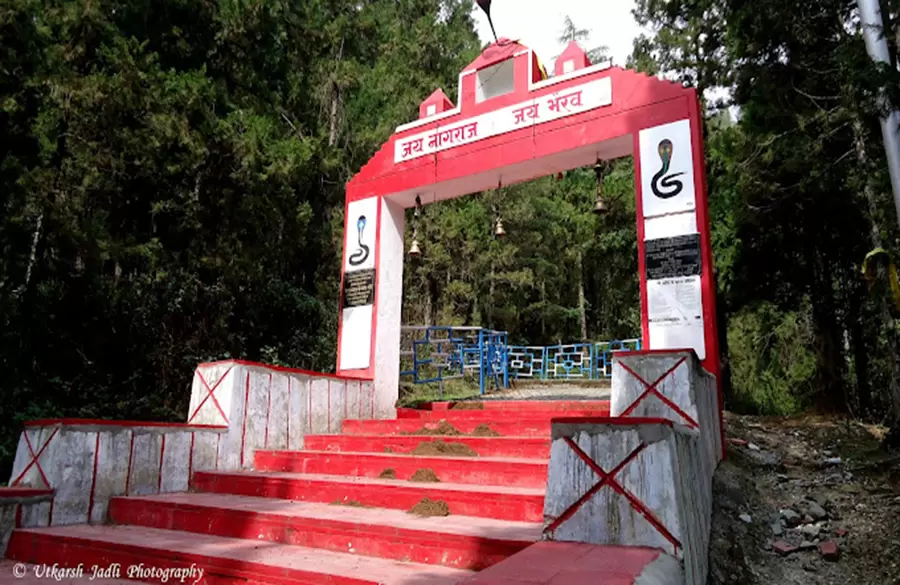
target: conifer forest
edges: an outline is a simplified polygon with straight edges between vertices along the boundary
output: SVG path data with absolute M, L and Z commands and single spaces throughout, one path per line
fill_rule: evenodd
M 400 125 L 418 117 L 418 105 L 439 86 L 455 101 L 459 72 L 482 51 L 471 0 L 0 0 L 0 472 L 7 475 L 23 420 L 58 417 L 183 420 L 197 363 L 232 357 L 328 372 L 335 368 L 345 184 Z M 900 0 L 882 0 L 893 65 L 878 67 L 866 52 L 855 1 L 638 0 L 634 16 L 643 29 L 625 66 L 696 87 L 703 97 L 709 195 L 726 408 L 737 412 L 781 415 L 813 410 L 834 412 L 900 429 L 900 298 L 894 295 L 892 262 L 900 262 L 900 235 L 879 121 L 885 107 L 900 107 Z M 591 213 L 598 187 L 591 167 L 424 207 L 417 232 L 423 253 L 405 265 L 403 324 L 474 325 L 506 331 L 515 343 L 540 345 L 641 336 L 633 162 L 628 158 L 611 161 L 602 187 L 610 209 L 603 217 Z M 570 40 L 586 41 L 592 22 L 556 22 L 560 53 Z M 493 238 L 495 208 L 501 212 L 507 237 Z M 587 45 L 594 62 L 606 59 L 605 48 Z

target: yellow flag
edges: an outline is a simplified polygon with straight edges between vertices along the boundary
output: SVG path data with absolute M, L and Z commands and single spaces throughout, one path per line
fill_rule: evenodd
M 890 254 L 882 248 L 876 248 L 868 253 L 864 260 L 862 270 L 867 280 L 869 288 L 873 285 L 877 274 L 876 269 L 875 259 L 884 256 L 888 264 L 888 277 L 896 310 L 900 312 L 900 277 L 898 274 L 897 268 Z

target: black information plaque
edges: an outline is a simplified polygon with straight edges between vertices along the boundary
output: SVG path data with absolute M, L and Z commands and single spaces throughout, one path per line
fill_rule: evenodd
M 675 237 L 649 240 L 645 242 L 645 261 L 647 280 L 654 280 L 677 277 L 701 275 L 701 254 L 699 234 L 690 234 Z
M 369 305 L 374 304 L 375 282 L 375 268 L 370 269 L 360 270 L 345 273 L 344 277 L 342 297 L 343 299 L 343 309 Z

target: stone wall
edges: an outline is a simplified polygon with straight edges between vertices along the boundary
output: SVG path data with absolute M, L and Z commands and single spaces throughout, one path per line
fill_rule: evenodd
M 27 422 L 17 449 L 10 486 L 54 490 L 54 499 L 20 519 L 22 527 L 105 522 L 109 498 L 123 495 L 141 495 L 187 491 L 194 471 L 247 469 L 252 466 L 254 452 L 259 449 L 300 449 L 307 434 L 339 433 L 343 420 L 373 418 L 372 382 L 236 361 L 201 364 L 195 372 L 187 424 L 65 419 Z
M 554 419 L 547 493 L 545 499 L 545 535 L 546 539 L 606 545 L 621 545 L 659 548 L 680 561 L 685 584 L 704 585 L 708 571 L 708 552 L 712 507 L 712 477 L 724 454 L 720 395 L 716 379 L 703 369 L 693 350 L 621 352 L 613 355 L 611 418 Z
M 681 561 L 686 585 L 704 585 L 708 567 L 707 553 L 711 504 L 711 480 L 704 477 L 704 455 L 697 431 L 663 419 L 609 418 L 605 419 L 558 419 L 553 421 L 553 438 L 544 511 L 546 537 L 551 540 L 607 545 L 621 545 L 657 548 Z
M 723 455 L 723 448 L 721 408 L 716 378 L 703 369 L 695 353 L 691 350 L 673 351 L 650 351 L 613 353 L 612 390 L 610 412 L 611 416 L 645 417 L 664 418 L 686 427 L 702 430 L 700 437 L 707 455 L 710 478 Z

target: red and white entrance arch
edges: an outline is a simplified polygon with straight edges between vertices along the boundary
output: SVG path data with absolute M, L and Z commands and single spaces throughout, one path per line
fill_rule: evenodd
M 554 64 L 555 76 L 548 79 L 533 52 L 521 44 L 503 39 L 489 47 L 460 74 L 458 104 L 455 108 L 440 89 L 421 104 L 419 119 L 401 127 L 347 185 L 341 307 L 337 367 L 340 375 L 374 380 L 376 417 L 392 417 L 398 394 L 405 208 L 414 206 L 417 195 L 428 204 L 594 164 L 599 159 L 607 160 L 630 155 L 634 156 L 643 345 L 648 349 L 694 349 L 706 370 L 719 377 L 719 361 L 713 275 L 700 108 L 695 90 L 629 70 L 607 65 L 591 66 L 583 50 L 573 42 Z

